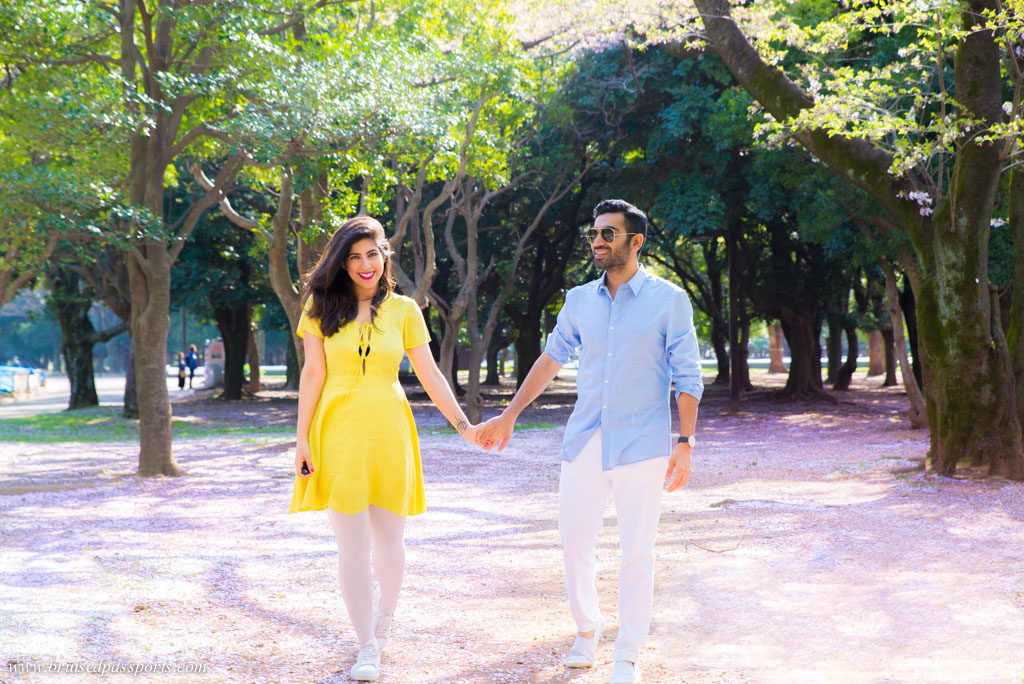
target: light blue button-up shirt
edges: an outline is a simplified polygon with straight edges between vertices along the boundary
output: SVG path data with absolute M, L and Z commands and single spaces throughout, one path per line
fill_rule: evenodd
M 648 273 L 642 266 L 628 282 L 617 289 L 614 300 L 604 282 L 604 277 L 570 290 L 545 347 L 545 353 L 558 364 L 567 364 L 571 353 L 578 348 L 577 401 L 566 426 L 560 460 L 573 460 L 599 426 L 601 430 L 603 469 L 669 455 L 672 451 L 670 385 L 675 382 L 676 398 L 682 391 L 700 400 L 703 390 L 692 308 L 685 291 L 670 282 Z

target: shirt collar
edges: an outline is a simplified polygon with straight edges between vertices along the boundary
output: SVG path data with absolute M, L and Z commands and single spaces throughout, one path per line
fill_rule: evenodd
M 642 264 L 640 264 L 637 271 L 631 279 L 624 284 L 630 288 L 634 296 L 638 296 L 641 289 L 647 278 L 647 274 Z M 605 280 L 605 274 L 598 279 L 598 290 L 609 293 Z

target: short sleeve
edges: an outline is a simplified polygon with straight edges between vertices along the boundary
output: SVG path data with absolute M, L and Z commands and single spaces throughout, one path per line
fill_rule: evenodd
M 430 339 L 430 335 L 420 309 L 414 302 L 408 300 L 403 323 L 403 345 L 405 349 L 412 349 L 429 343 Z
M 312 294 L 307 300 L 304 306 L 300 319 L 296 333 L 300 338 L 304 337 L 304 333 L 308 332 L 318 337 L 323 338 L 322 332 L 318 322 L 309 316 L 309 311 L 312 305 L 313 299 Z

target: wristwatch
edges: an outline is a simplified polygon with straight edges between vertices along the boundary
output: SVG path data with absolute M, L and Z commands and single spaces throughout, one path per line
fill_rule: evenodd
M 693 449 L 696 445 L 696 440 L 694 436 L 684 436 L 680 435 L 677 441 L 679 443 L 686 443 Z

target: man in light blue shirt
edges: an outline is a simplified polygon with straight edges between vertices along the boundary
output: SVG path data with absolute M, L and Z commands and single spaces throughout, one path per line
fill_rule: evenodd
M 587 231 L 596 268 L 605 271 L 601 278 L 569 291 L 544 351 L 503 413 L 487 422 L 478 440 L 485 447 L 503 449 L 511 438 L 516 417 L 548 386 L 573 351 L 578 350 L 577 401 L 565 430 L 561 454 L 559 530 L 563 545 L 569 603 L 579 632 L 565 662 L 568 667 L 590 667 L 605 621 L 598 608 L 594 554 L 608 495 L 614 496 L 622 556 L 619 589 L 619 628 L 610 683 L 641 681 L 637 659 L 649 631 L 653 597 L 653 556 L 663 485 L 671 492 L 685 484 L 689 476 L 698 405 L 703 389 L 691 304 L 682 289 L 645 271 L 637 260 L 646 236 L 646 215 L 623 200 L 606 200 L 595 206 L 593 227 Z M 669 396 L 674 382 L 680 426 L 680 438 L 672 441 Z

